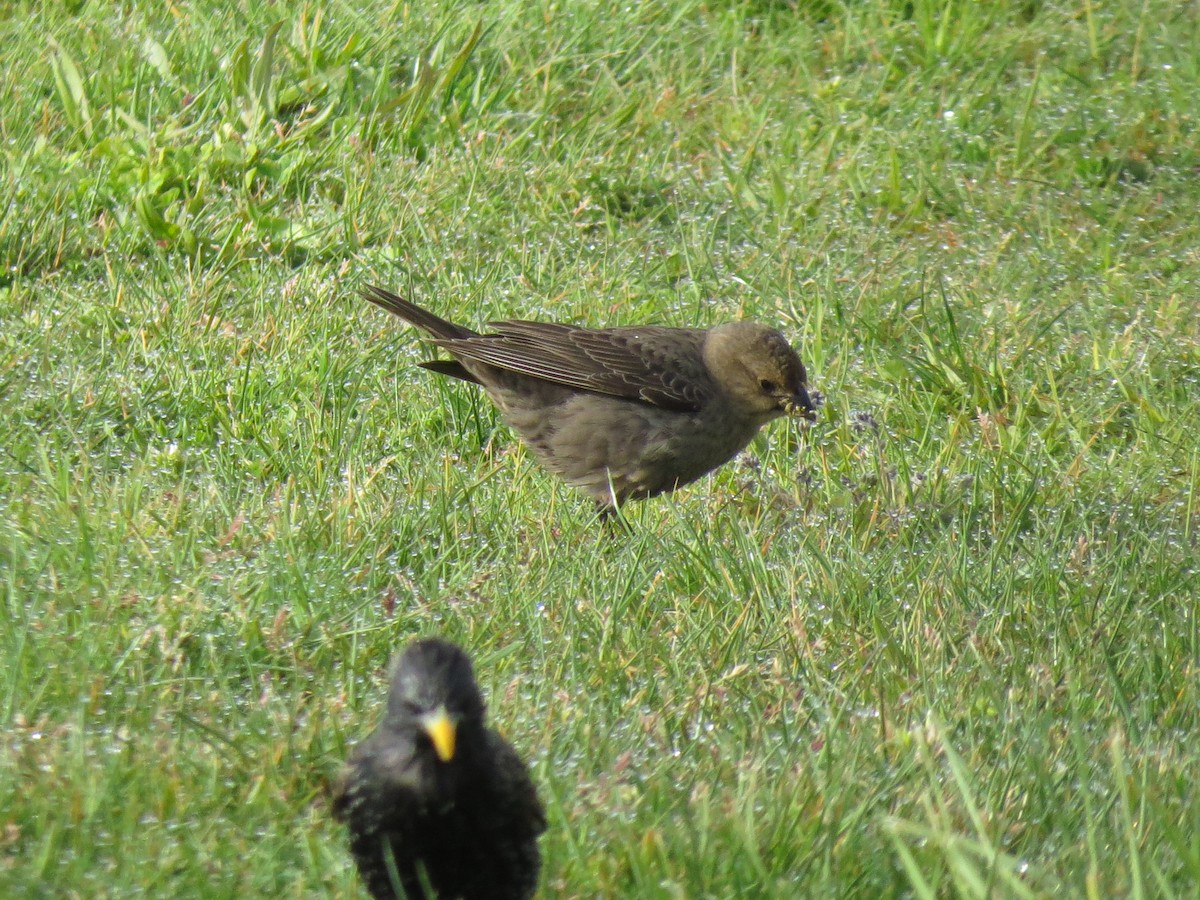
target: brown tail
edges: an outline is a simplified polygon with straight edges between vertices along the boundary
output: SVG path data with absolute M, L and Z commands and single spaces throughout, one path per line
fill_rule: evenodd
M 366 285 L 362 291 L 363 298 L 377 306 L 424 330 L 438 340 L 452 340 L 472 337 L 478 333 L 466 328 L 447 321 L 391 292 L 373 285 Z
M 483 384 L 480 380 L 457 361 L 449 360 L 434 360 L 417 364 L 428 370 L 447 376 L 477 384 Z

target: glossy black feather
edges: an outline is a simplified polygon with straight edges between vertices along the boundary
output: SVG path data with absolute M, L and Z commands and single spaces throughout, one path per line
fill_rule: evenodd
M 458 647 L 435 638 L 412 642 L 397 662 L 383 722 L 351 755 L 334 791 L 334 814 L 348 824 L 351 851 L 364 881 L 375 900 L 426 898 L 425 883 L 433 889 L 433 897 L 466 900 L 524 900 L 535 893 L 540 866 L 537 838 L 546 828 L 544 813 L 527 768 L 510 744 L 484 724 L 485 708 L 468 659 Z M 452 759 L 441 760 L 422 725 L 423 716 L 442 708 L 457 724 L 457 745 Z

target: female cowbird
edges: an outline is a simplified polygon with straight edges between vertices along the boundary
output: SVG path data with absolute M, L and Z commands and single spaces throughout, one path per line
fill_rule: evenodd
M 652 497 L 698 479 L 737 455 L 765 423 L 786 414 L 814 418 L 814 405 L 807 390 L 805 369 L 793 348 L 778 331 L 750 321 L 727 323 L 707 330 L 656 326 L 597 329 L 515 320 L 492 323 L 493 333 L 481 334 L 445 320 L 384 289 L 368 285 L 363 294 L 367 300 L 429 333 L 454 359 L 421 363 L 434 372 L 482 385 L 505 419 L 526 441 L 544 466 L 609 510 L 628 500 Z
M 527 768 L 510 744 L 485 725 L 485 704 L 464 651 L 441 639 L 421 639 L 409 644 L 395 665 L 384 719 L 376 731 L 353 751 L 334 790 L 334 815 L 348 824 L 351 850 L 361 876 L 375 900 L 427 900 L 426 885 L 437 898 L 516 900 L 531 897 L 536 889 L 541 861 L 536 839 L 546 829 L 545 815 Z

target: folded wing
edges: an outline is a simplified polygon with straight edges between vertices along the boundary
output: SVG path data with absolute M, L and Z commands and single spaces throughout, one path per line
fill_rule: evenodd
M 698 329 L 671 328 L 655 326 L 606 329 L 589 329 L 557 324 L 515 320 L 491 323 L 496 332 L 435 341 L 460 360 L 485 364 L 577 389 L 636 400 L 679 411 L 698 411 L 713 397 L 714 387 L 701 356 L 705 332 Z

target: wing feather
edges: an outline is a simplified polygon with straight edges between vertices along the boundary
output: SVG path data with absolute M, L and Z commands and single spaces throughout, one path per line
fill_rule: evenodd
M 577 389 L 642 401 L 666 408 L 687 411 L 699 410 L 714 394 L 714 386 L 700 356 L 705 334 L 702 330 L 654 326 L 638 328 L 588 329 L 557 324 L 515 320 L 491 323 L 496 332 L 462 338 L 440 339 L 437 343 L 463 361 L 484 364 Z

